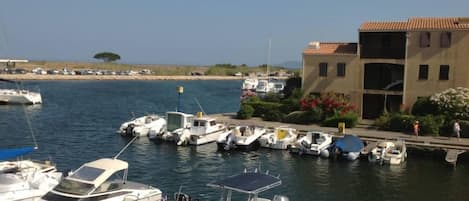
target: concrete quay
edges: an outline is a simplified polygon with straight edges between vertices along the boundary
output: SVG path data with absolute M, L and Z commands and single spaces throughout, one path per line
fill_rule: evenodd
M 469 139 L 464 138 L 458 139 L 454 137 L 416 136 L 404 133 L 364 128 L 346 128 L 344 133 L 356 135 L 366 142 L 375 142 L 383 140 L 404 140 L 407 146 L 434 150 L 442 150 L 446 152 L 446 161 L 450 163 L 455 164 L 457 160 L 457 156 L 462 153 L 469 151 Z M 221 114 L 214 114 L 209 116 L 216 118 L 218 122 L 223 122 L 229 125 L 253 125 L 271 128 L 282 126 L 287 126 L 298 129 L 302 133 L 313 130 L 326 132 L 331 134 L 336 138 L 343 136 L 344 135 L 338 132 L 338 128 L 328 127 L 323 127 L 316 125 L 310 125 L 290 124 L 279 122 L 264 121 L 259 118 L 253 118 L 245 120 L 236 119 L 236 113 L 223 113 Z

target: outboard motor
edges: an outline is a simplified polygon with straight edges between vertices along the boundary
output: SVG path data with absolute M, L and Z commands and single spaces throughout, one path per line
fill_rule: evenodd
M 178 141 L 177 140 L 177 145 L 187 145 L 189 142 L 189 140 L 191 133 L 188 129 L 184 129 L 181 134 Z
M 135 127 L 135 124 L 129 124 L 125 130 L 125 134 L 128 136 L 132 136 L 133 135 L 133 131 Z
M 285 196 L 281 195 L 275 195 L 272 201 L 289 201 L 289 198 Z
M 230 150 L 230 149 L 235 147 L 234 140 L 235 142 L 235 137 L 231 132 L 226 138 L 224 149 L 227 151 Z

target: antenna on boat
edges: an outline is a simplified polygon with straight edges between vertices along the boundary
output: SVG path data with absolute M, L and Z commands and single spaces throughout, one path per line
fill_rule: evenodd
M 136 140 L 138 136 L 135 136 L 131 141 L 126 144 L 127 145 L 123 147 L 113 158 L 113 159 L 117 159 L 125 150 L 128 146 L 130 146 L 131 143 Z
M 194 98 L 197 104 L 201 110 L 206 116 L 207 114 L 203 109 L 197 98 Z

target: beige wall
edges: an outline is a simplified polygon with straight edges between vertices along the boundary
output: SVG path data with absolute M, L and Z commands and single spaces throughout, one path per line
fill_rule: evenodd
M 303 55 L 303 89 L 306 94 L 316 92 L 327 92 L 342 93 L 350 96 L 350 102 L 355 105 L 360 109 L 360 115 L 361 113 L 362 91 L 362 76 L 363 74 L 360 67 L 360 63 L 358 55 Z M 327 77 L 319 77 L 319 63 L 323 62 L 328 63 L 328 68 Z M 337 77 L 337 63 L 342 63 L 346 63 L 345 71 L 346 70 L 344 77 Z
M 469 31 L 452 31 L 451 46 L 448 48 L 440 48 L 440 35 L 443 31 L 431 31 L 431 42 L 430 47 L 424 48 L 420 48 L 420 32 L 407 32 L 407 52 L 405 70 L 404 99 L 403 101 L 405 106 L 410 106 L 416 101 L 417 97 L 428 96 L 432 95 L 434 93 L 442 91 L 448 88 L 457 87 L 469 87 Z M 418 80 L 419 66 L 421 64 L 425 64 L 429 65 L 428 80 Z M 449 65 L 449 80 L 439 80 L 439 73 L 440 65 Z

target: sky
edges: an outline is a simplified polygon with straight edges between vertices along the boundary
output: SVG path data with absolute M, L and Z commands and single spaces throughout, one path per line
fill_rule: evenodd
M 469 16 L 469 1 L 465 0 L 396 0 L 390 1 L 368 0 L 355 1 L 273 0 L 238 0 L 234 1 L 212 0 L 125 0 L 85 0 L 75 1 L 53 0 L 2 0 L 0 6 L 0 58 L 13 58 L 35 60 L 78 61 L 97 61 L 92 58 L 97 52 L 110 51 L 121 55 L 120 63 L 139 64 L 211 65 L 220 63 L 245 64 L 252 66 L 269 63 L 280 64 L 289 61 L 301 61 L 302 51 L 310 41 L 335 42 L 358 42 L 358 29 L 361 23 L 368 21 L 404 21 L 411 17 L 442 17 Z M 271 44 L 269 60 L 269 39 Z

